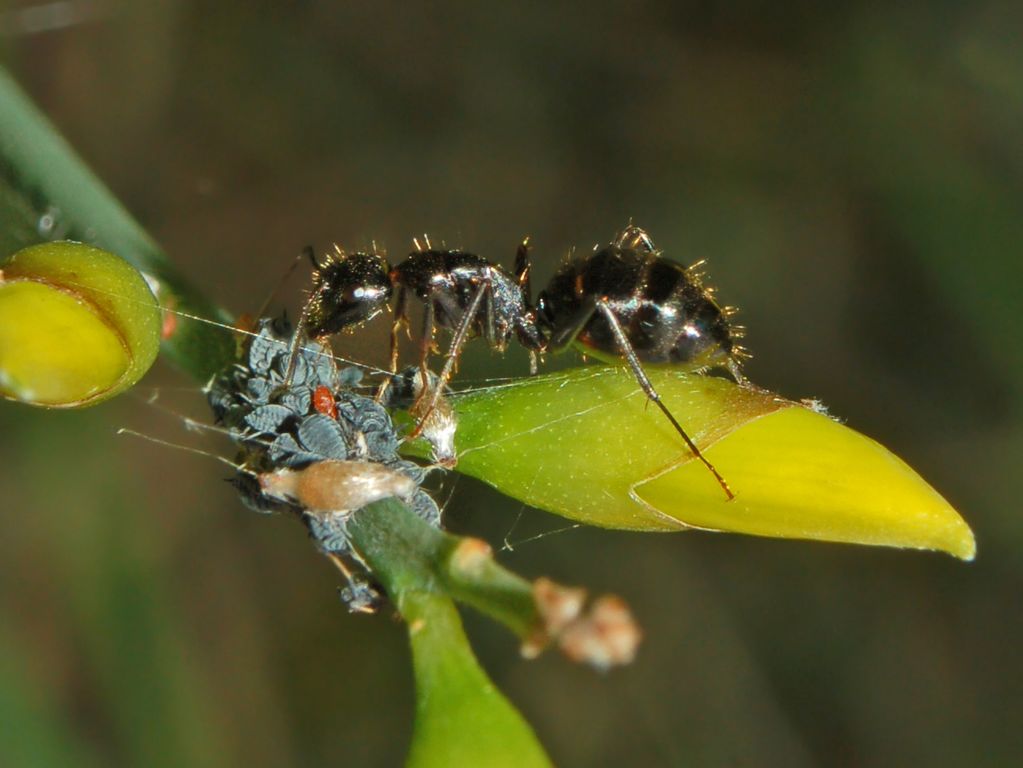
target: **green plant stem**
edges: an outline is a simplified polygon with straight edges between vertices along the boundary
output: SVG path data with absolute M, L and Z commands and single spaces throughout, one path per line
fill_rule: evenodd
M 354 544 L 400 609 L 405 595 L 411 592 L 430 592 L 445 594 L 469 605 L 502 624 L 524 640 L 540 625 L 530 582 L 498 565 L 483 542 L 448 534 L 433 528 L 416 516 L 400 501 L 389 499 L 369 505 L 352 518 L 347 528 Z
M 429 526 L 396 500 L 386 500 L 369 505 L 352 518 L 347 530 L 355 546 L 379 578 L 407 624 L 412 652 L 417 694 L 415 729 L 408 766 L 548 766 L 550 762 L 528 724 L 487 677 L 473 655 L 452 598 L 465 601 L 525 637 L 537 619 L 530 583 L 495 564 L 485 543 L 449 535 Z
M 550 761 L 529 725 L 488 678 L 473 655 L 452 599 L 439 594 L 411 589 L 403 593 L 399 607 L 409 629 L 417 694 L 414 736 L 407 764 L 411 768 L 462 766 L 525 768 L 550 766 Z

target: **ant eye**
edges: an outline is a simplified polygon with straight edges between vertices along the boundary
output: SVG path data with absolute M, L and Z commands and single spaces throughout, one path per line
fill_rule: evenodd
M 344 300 L 354 305 L 359 304 L 376 304 L 384 302 L 389 298 L 390 291 L 378 286 L 360 285 L 359 286 L 349 287 L 344 294 Z

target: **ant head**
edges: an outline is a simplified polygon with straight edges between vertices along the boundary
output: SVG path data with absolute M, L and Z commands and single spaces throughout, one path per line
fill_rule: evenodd
M 360 324 L 372 318 L 386 307 L 392 293 L 392 285 L 389 275 L 389 266 L 384 257 L 378 254 L 357 253 L 347 254 L 335 246 L 337 254 L 330 254 L 324 263 L 317 266 L 314 276 L 314 287 L 306 314 L 305 331 L 311 337 L 325 336 Z
M 555 306 L 556 302 L 552 297 L 552 293 L 558 286 L 557 276 L 549 287 L 539 292 L 531 309 L 532 318 L 537 328 L 548 335 L 556 328 L 557 314 Z

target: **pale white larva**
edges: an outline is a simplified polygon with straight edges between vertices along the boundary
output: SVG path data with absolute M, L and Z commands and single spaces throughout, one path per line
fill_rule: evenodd
M 325 515 L 354 511 L 374 502 L 393 497 L 407 499 L 418 489 L 415 481 L 407 475 L 376 462 L 357 460 L 326 460 L 313 463 L 302 469 L 281 469 L 258 475 L 260 487 L 265 495 L 284 501 L 296 503 L 312 514 Z

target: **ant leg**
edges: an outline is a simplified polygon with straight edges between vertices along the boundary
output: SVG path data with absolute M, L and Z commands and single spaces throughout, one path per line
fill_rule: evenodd
M 433 347 L 433 338 L 435 330 L 435 310 L 432 296 L 428 296 L 424 304 L 423 328 L 420 343 L 420 358 L 419 362 L 423 392 L 428 389 L 428 360 Z
M 402 326 L 407 324 L 407 296 L 405 286 L 399 286 L 392 315 L 392 322 L 390 334 L 390 364 L 389 371 L 391 375 L 385 378 L 378 388 L 374 400 L 378 403 L 382 402 L 388 389 L 392 385 L 392 380 L 397 371 L 399 352 L 399 336 Z
M 553 353 L 559 353 L 571 346 L 583 329 L 590 321 L 597 309 L 597 303 L 593 300 L 589 300 L 584 305 L 571 319 L 552 336 L 547 345 L 547 350 Z
M 515 328 L 520 340 L 528 351 L 530 363 L 529 371 L 531 376 L 536 374 L 538 370 L 538 353 L 542 355 L 546 348 L 538 328 L 536 318 L 536 308 L 532 297 L 531 280 L 530 238 L 526 236 L 516 250 L 515 265 L 515 277 L 521 292 L 524 306 L 526 311 L 515 323 Z
M 705 457 L 662 401 L 643 369 L 639 360 L 632 346 L 629 342 L 617 318 L 605 300 L 596 300 L 596 308 L 606 319 L 615 337 L 621 351 L 641 387 L 649 399 L 660 409 L 683 439 L 694 456 L 702 462 L 713 475 L 730 500 L 735 497 L 725 480 Z
M 426 421 L 436 408 L 445 387 L 453 374 L 455 364 L 468 337 L 473 321 L 479 312 L 481 304 L 484 298 L 491 290 L 491 281 L 482 279 L 470 304 L 463 314 L 454 335 L 442 370 L 437 380 L 436 386 L 430 395 L 430 400 L 422 411 L 414 430 L 410 434 L 410 438 L 415 438 L 420 434 Z M 428 383 L 424 373 L 423 388 L 423 393 L 427 393 Z
M 308 298 L 302 310 L 295 328 L 289 348 L 288 366 L 286 372 L 284 381 L 282 386 L 286 388 L 290 386 L 296 369 L 298 354 L 303 342 L 308 338 L 304 329 L 313 305 L 318 298 L 323 288 L 317 288 Z
M 495 348 L 499 351 L 503 352 L 505 348 L 505 342 L 506 334 L 499 339 L 496 323 L 493 291 L 485 291 L 482 310 L 483 314 L 483 321 L 482 334 L 487 343 L 491 348 Z M 491 281 L 487 280 L 484 285 L 492 285 Z
M 402 325 L 407 324 L 407 316 L 406 312 L 407 300 L 406 289 L 402 286 L 399 288 L 393 313 L 393 319 L 390 340 L 390 372 L 393 374 L 397 372 L 397 367 L 399 352 L 399 334 Z
M 429 378 L 428 359 L 433 346 L 433 338 L 435 327 L 435 310 L 432 295 L 428 295 L 424 301 L 424 308 L 423 327 L 420 342 L 420 352 L 419 369 L 421 385 L 420 393 L 411 408 L 416 409 L 429 388 Z M 378 390 L 377 402 L 381 402 L 389 386 L 389 381 L 385 381 Z M 396 371 L 396 356 L 392 351 L 392 379 Z M 422 426 L 417 426 L 414 435 L 418 435 Z
M 740 365 L 733 359 L 730 359 L 726 365 L 729 372 L 737 384 L 744 385 L 748 385 L 749 381 L 742 372 Z
M 307 300 L 301 313 L 289 346 L 288 366 L 283 387 L 290 386 L 297 362 L 298 351 L 305 338 L 304 326 L 317 292 L 313 292 Z M 308 256 L 312 262 L 315 269 L 319 269 L 315 256 L 315 252 L 312 246 L 305 246 L 261 305 L 255 317 L 259 319 L 264 315 L 269 305 L 283 284 L 294 271 L 303 256 Z
M 529 255 L 530 243 L 528 235 L 517 248 L 515 260 L 515 274 L 516 280 L 528 303 L 531 299 L 531 282 L 530 278 L 531 266 L 531 261 Z

